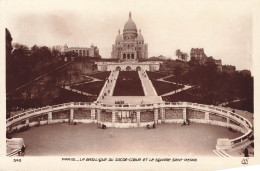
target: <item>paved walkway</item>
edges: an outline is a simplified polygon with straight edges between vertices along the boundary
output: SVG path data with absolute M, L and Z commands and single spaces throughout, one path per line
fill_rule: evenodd
M 83 74 L 84 77 L 92 79 L 92 81 L 103 81 L 101 79 L 95 78 L 90 76 L 84 75 Z
M 167 96 L 178 93 L 182 91 L 190 89 L 194 87 L 195 86 L 185 85 L 183 86 L 185 87 L 175 90 L 176 91 L 171 91 L 171 92 L 161 95 L 162 96 Z M 157 81 L 161 81 L 163 82 L 179 85 L 183 85 L 175 82 L 172 82 L 164 80 L 165 78 L 173 76 L 174 75 L 169 75 L 171 76 L 162 77 L 164 78 L 157 79 Z
M 131 104 L 135 105 L 140 104 L 146 104 L 157 103 L 161 103 L 162 101 L 161 97 L 159 96 L 105 96 L 104 99 L 100 98 L 99 102 L 106 104 L 115 104 L 116 101 L 124 101 L 124 104 Z
M 91 94 L 75 89 L 74 89 L 69 86 L 65 86 L 64 89 L 74 92 L 80 94 L 88 96 L 93 96 L 95 95 Z M 63 88 L 62 86 L 61 88 Z
M 188 126 L 180 126 L 180 124 L 161 124 L 156 127 L 156 129 L 138 128 L 133 128 L 117 129 L 119 128 L 97 129 L 97 124 L 86 124 L 70 125 L 66 123 L 62 124 L 55 124 L 36 127 L 32 128 L 27 131 L 14 134 L 13 137 L 24 138 L 26 145 L 26 156 L 71 156 L 79 155 L 83 156 L 90 155 L 97 155 L 114 154 L 124 156 L 129 154 L 134 155 L 146 154 L 149 155 L 165 155 L 188 156 L 207 156 L 216 157 L 212 150 L 215 149 L 217 139 L 224 136 L 231 139 L 242 135 L 238 132 L 235 133 L 228 131 L 228 128 L 211 125 L 193 123 Z M 113 136 L 111 139 L 111 132 Z
M 247 99 L 236 99 L 238 100 L 233 100 L 228 102 L 224 102 L 220 104 L 217 105 L 219 106 L 224 106 L 229 104 L 229 103 L 243 101 Z
M 171 77 L 175 75 L 170 75 L 157 79 L 159 81 L 163 81 L 161 80 L 165 81 L 163 80 Z
M 176 91 L 172 91 L 168 93 L 161 95 L 162 96 L 167 96 L 178 93 L 182 91 L 187 90 L 193 88 L 193 86 L 185 85 L 183 86 L 185 87 L 175 90 Z

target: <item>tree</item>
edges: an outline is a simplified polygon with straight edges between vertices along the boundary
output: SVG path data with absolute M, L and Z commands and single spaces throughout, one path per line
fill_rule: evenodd
M 52 51 L 52 55 L 54 58 L 58 58 L 61 54 L 61 47 L 59 46 L 56 46 L 52 47 L 51 53 Z
M 176 53 L 176 55 L 178 58 L 179 60 L 180 58 L 182 53 L 179 48 L 178 50 L 177 48 L 175 55 Z
M 180 56 L 181 56 L 181 60 L 185 62 L 187 62 L 188 56 L 188 54 L 186 53 L 181 53 Z
M 13 49 L 12 44 L 12 40 L 13 40 L 11 35 L 8 29 L 7 28 L 5 29 L 6 35 L 6 54 L 7 58 L 10 56 Z
M 182 65 L 178 63 L 176 64 L 175 65 L 173 71 L 174 74 L 178 83 L 180 82 L 181 76 L 184 70 L 182 66 L 180 66 Z

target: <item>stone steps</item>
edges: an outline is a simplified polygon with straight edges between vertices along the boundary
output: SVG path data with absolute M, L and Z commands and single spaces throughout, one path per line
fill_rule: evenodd
M 219 157 L 232 157 L 230 155 L 225 152 L 221 150 L 213 150 L 214 153 Z
M 141 80 L 144 91 L 146 96 L 158 96 L 150 80 L 149 79 L 149 78 L 146 72 L 142 71 L 138 71 L 139 77 Z

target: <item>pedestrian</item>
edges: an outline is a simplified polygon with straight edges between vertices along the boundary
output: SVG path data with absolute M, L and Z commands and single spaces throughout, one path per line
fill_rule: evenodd
M 21 156 L 24 156 L 25 154 L 25 146 L 23 145 L 21 149 Z
M 248 150 L 246 147 L 244 150 L 244 157 L 249 157 Z

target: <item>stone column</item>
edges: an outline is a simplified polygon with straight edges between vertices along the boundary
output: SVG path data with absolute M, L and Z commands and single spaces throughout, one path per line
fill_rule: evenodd
M 188 108 L 184 107 L 186 108 L 183 108 L 183 119 L 186 120 L 187 119 L 186 110 Z
M 48 124 L 51 124 L 52 118 L 52 112 L 50 112 L 52 111 L 48 112 L 48 122 L 47 120 Z
M 91 109 L 91 120 L 95 120 L 95 109 Z
M 112 126 L 115 126 L 116 116 L 116 111 L 112 111 Z
M 231 119 L 227 118 L 227 123 L 230 123 L 230 120 Z
M 140 124 L 140 111 L 137 111 L 137 125 L 139 128 Z
M 162 124 L 163 123 L 165 122 L 165 108 L 160 108 L 160 112 Z
M 209 112 L 205 112 L 205 120 L 209 120 Z
M 154 120 L 155 124 L 158 124 L 158 108 L 155 108 L 154 111 Z
M 72 123 L 73 123 L 74 113 L 74 109 L 72 107 L 70 110 L 70 118 L 69 122 Z
M 29 125 L 29 119 L 26 119 L 26 125 L 30 126 Z
M 99 109 L 97 109 L 97 123 L 100 123 L 100 118 L 101 110 Z

